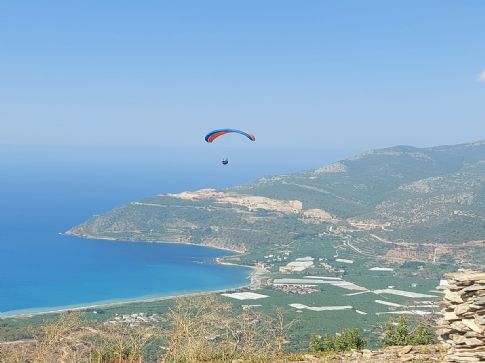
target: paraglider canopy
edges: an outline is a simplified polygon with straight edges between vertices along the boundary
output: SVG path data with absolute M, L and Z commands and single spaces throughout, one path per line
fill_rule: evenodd
M 224 134 L 234 133 L 242 135 L 252 141 L 255 141 L 255 136 L 252 134 L 241 130 L 235 129 L 219 129 L 209 132 L 205 137 L 205 141 L 209 143 L 211 143 L 221 136 L 226 135 Z M 225 158 L 221 161 L 223 165 L 227 165 L 229 162 L 227 158 Z
M 252 134 L 241 130 L 235 129 L 219 129 L 209 132 L 205 137 L 205 141 L 209 143 L 211 143 L 219 137 L 229 133 L 237 133 L 242 135 L 246 137 L 252 141 L 255 141 L 255 136 Z

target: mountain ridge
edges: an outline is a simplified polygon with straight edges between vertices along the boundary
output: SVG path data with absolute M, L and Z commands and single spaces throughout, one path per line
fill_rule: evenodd
M 184 242 L 248 251 L 274 246 L 276 241 L 282 245 L 324 234 L 340 238 L 349 235 L 420 244 L 436 244 L 449 245 L 485 240 L 485 140 L 471 143 L 421 148 L 402 146 L 370 150 L 350 158 L 317 168 L 296 173 L 262 178 L 254 183 L 217 190 L 206 190 L 154 196 L 115 209 L 71 229 L 68 233 L 85 237 L 149 241 Z

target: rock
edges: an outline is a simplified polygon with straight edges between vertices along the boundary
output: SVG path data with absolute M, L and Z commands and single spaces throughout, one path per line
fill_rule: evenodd
M 461 335 L 458 335 L 454 334 L 452 335 L 451 336 L 452 340 L 454 343 L 459 345 L 464 344 L 466 343 L 467 339 L 465 336 Z
M 475 317 L 475 323 L 478 325 L 485 325 L 485 315 L 479 315 Z
M 449 335 L 452 331 L 453 330 L 448 328 L 442 327 L 444 328 L 440 328 L 436 330 L 436 334 L 439 336 Z
M 466 271 L 462 273 L 457 273 L 451 274 L 452 276 L 452 280 L 454 280 L 461 283 L 466 283 L 470 282 L 473 283 L 473 282 L 481 280 L 485 280 L 485 272 L 470 271 Z
M 470 339 L 466 339 L 465 344 L 469 347 L 482 347 L 484 346 L 484 342 L 477 338 L 472 338 Z
M 446 358 L 448 362 L 480 362 L 480 359 L 475 357 L 464 357 L 453 355 L 448 355 Z
M 463 314 L 468 312 L 470 308 L 470 304 L 460 304 L 459 306 L 458 304 L 454 310 L 454 314 L 457 315 L 463 315 Z
M 476 299 L 475 298 L 474 305 L 485 306 L 485 296 L 483 296 Z
M 474 291 L 478 291 L 485 290 L 485 285 L 473 285 L 466 287 L 460 291 L 467 292 Z
M 462 318 L 469 318 L 467 319 L 473 318 L 476 314 L 474 312 L 468 311 L 470 312 L 467 312 L 463 314 L 462 313 Z
M 467 328 L 465 324 L 461 321 L 456 321 L 452 323 L 451 322 L 451 327 L 455 330 L 461 332 L 465 332 Z
M 446 361 L 451 362 L 476 362 L 485 361 L 485 272 L 464 271 L 459 273 L 451 274 L 447 274 L 448 282 L 441 287 L 444 292 L 444 301 L 442 309 L 443 318 L 438 321 L 439 329 L 437 329 L 437 333 L 442 341 L 446 342 L 449 347 L 448 353 L 446 357 Z
M 464 319 L 462 321 L 465 326 L 477 333 L 482 334 L 484 333 L 483 329 L 482 329 L 476 324 L 474 320 L 470 319 Z
M 464 336 L 468 338 L 480 338 L 481 336 L 481 335 L 473 331 L 468 331 Z
M 416 357 L 414 355 L 410 355 L 408 356 L 402 357 L 398 360 L 401 362 L 406 362 L 415 361 Z
M 454 353 L 455 353 L 459 352 L 459 354 L 466 355 L 471 355 L 478 356 L 481 354 L 485 354 L 485 352 L 483 346 L 480 346 L 476 347 L 455 347 L 455 349 Z
M 411 352 L 413 347 L 410 345 L 406 345 L 408 346 L 405 346 L 399 349 L 398 352 L 400 354 L 407 354 Z
M 444 298 L 449 301 L 457 303 L 462 303 L 464 302 L 460 295 L 461 294 L 459 294 L 455 292 L 447 291 L 446 290 Z
M 453 312 L 448 312 L 444 314 L 444 320 L 449 321 L 462 320 Z

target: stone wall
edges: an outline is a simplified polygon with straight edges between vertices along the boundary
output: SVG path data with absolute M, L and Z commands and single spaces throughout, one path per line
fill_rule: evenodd
M 445 292 L 442 311 L 444 315 L 438 322 L 438 328 L 437 333 L 440 338 L 449 348 L 446 358 L 448 362 L 480 362 L 485 361 L 485 272 L 469 271 L 464 271 L 445 275 L 446 280 L 443 280 L 439 287 Z

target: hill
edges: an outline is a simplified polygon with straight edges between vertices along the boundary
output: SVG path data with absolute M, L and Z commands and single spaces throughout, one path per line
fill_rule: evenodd
M 293 174 L 264 178 L 252 184 L 234 187 L 219 191 L 209 189 L 183 193 L 159 195 L 119 207 L 71 229 L 68 233 L 85 237 L 146 241 L 184 242 L 227 248 L 239 251 L 265 253 L 274 249 L 325 236 L 339 238 L 354 238 L 352 247 L 366 254 L 358 245 L 360 239 L 369 255 L 406 259 L 414 253 L 418 260 L 435 259 L 469 261 L 481 261 L 485 236 L 485 141 L 466 144 L 423 148 L 403 146 L 374 150 L 316 169 Z M 471 247 L 458 254 L 450 251 L 461 246 Z

